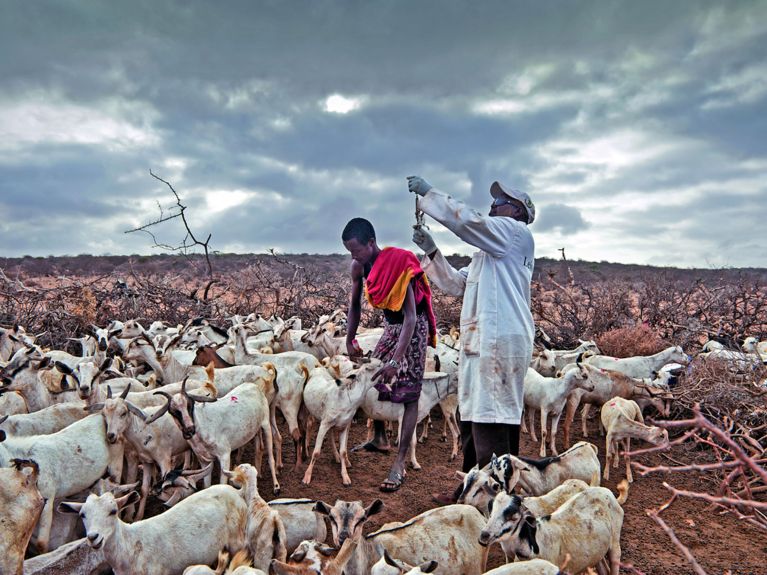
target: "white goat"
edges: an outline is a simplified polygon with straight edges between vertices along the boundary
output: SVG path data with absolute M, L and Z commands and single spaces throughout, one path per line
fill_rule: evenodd
M 251 464 L 240 464 L 231 472 L 227 472 L 234 486 L 240 487 L 248 508 L 248 517 L 246 525 L 246 547 L 253 561 L 253 566 L 259 569 L 268 570 L 271 559 L 286 560 L 286 531 L 280 515 L 275 509 L 269 506 L 259 493 L 257 484 L 258 472 Z
M 222 550 L 219 554 L 217 566 L 215 570 L 207 565 L 191 565 L 184 570 L 183 575 L 267 575 L 264 571 L 252 567 L 252 562 L 246 550 L 240 550 L 232 557 L 230 562 L 229 554 L 226 550 Z
M 321 541 L 325 540 L 327 533 L 325 518 L 314 510 L 316 500 L 308 499 L 274 499 L 268 502 L 269 506 L 278 512 L 285 527 L 287 540 L 285 544 L 288 553 L 292 553 L 302 541 L 311 539 Z
M 562 575 L 563 573 L 557 566 L 548 561 L 541 559 L 533 559 L 526 561 L 522 561 L 506 564 L 486 572 L 484 575 Z
M 580 345 L 572 350 L 558 350 L 544 349 L 532 358 L 530 366 L 534 369 L 541 375 L 549 377 L 554 377 L 565 365 L 575 362 L 580 355 L 585 352 L 589 352 L 592 354 L 598 354 L 601 352 L 593 340 L 585 341 L 580 340 Z
M 334 557 L 333 549 L 318 541 L 311 540 L 302 542 L 289 559 L 291 563 L 286 563 L 273 559 L 270 569 L 270 574 L 275 575 L 344 575 L 349 573 L 347 566 L 357 548 L 360 539 L 349 539 L 345 541 Z
M 39 465 L 40 473 L 38 487 L 46 501 L 38 527 L 36 546 L 42 552 L 47 552 L 55 499 L 72 496 L 85 490 L 98 481 L 107 471 L 114 480 L 119 480 L 122 470 L 123 448 L 121 444 L 109 445 L 106 440 L 104 424 L 101 415 L 91 415 L 53 434 L 18 438 L 5 438 L 5 433 L 0 431 L 0 450 L 0 466 L 7 466 L 12 458 L 33 460 Z
M 346 468 L 350 465 L 347 448 L 349 426 L 357 410 L 363 403 L 366 393 L 375 383 L 371 377 L 380 368 L 381 362 L 376 359 L 347 375 L 343 380 L 332 377 L 324 367 L 318 367 L 310 371 L 303 393 L 305 406 L 311 415 L 320 422 L 313 452 L 302 481 L 305 485 L 310 483 L 315 462 L 319 456 L 325 436 L 330 431 L 336 429 L 340 431 L 339 444 L 342 481 L 344 485 L 350 485 L 351 481 Z
M 558 452 L 556 446 L 556 435 L 559 421 L 570 393 L 579 388 L 591 392 L 595 386 L 590 382 L 587 369 L 582 364 L 578 363 L 575 369 L 568 370 L 559 378 L 543 377 L 533 369 L 528 369 L 524 379 L 524 402 L 530 421 L 530 429 L 533 441 L 536 441 L 534 426 L 534 410 L 538 410 L 540 414 L 541 426 L 541 444 L 539 452 L 540 457 L 546 457 L 547 421 L 548 416 L 552 415 L 550 441 L 550 449 L 556 456 Z
M 361 537 L 363 525 L 369 517 L 379 512 L 383 505 L 379 499 L 365 509 L 359 501 L 351 502 L 337 501 L 333 508 L 322 502 L 317 502 L 317 510 L 330 518 L 334 545 L 338 545 L 350 539 L 361 540 L 345 569 L 346 575 L 367 575 L 386 549 L 391 556 L 414 565 L 434 559 L 443 566 L 440 572 L 446 575 L 477 575 L 483 574 L 488 552 L 478 544 L 479 535 L 485 523 L 483 516 L 475 509 L 467 505 L 452 505 L 427 511 L 402 523 L 398 522 L 387 524 L 377 531 Z
M 756 353 L 763 357 L 763 358 L 767 359 L 767 341 L 759 341 L 756 337 L 750 336 L 744 339 L 742 346 L 743 351 L 750 353 Z
M 592 486 L 599 486 L 601 466 L 597 456 L 598 448 L 589 442 L 581 441 L 560 455 L 539 460 L 505 454 L 499 457 L 494 456 L 489 465 L 489 469 L 494 477 L 500 482 L 504 490 L 509 494 L 518 483 L 525 494 L 539 496 L 548 492 L 570 479 L 579 479 L 588 483 Z
M 0 468 L 0 573 L 7 575 L 22 575 L 25 552 L 35 526 L 44 506 L 44 500 L 37 486 L 40 471 L 37 463 L 31 460 L 13 459 L 11 462 L 14 467 Z
M 146 414 L 126 398 L 131 387 L 127 387 L 119 397 L 113 399 L 110 394 L 103 404 L 101 413 L 105 423 L 107 441 L 112 444 L 125 440 L 132 447 L 143 467 L 141 491 L 141 499 L 134 519 L 139 520 L 143 518 L 146 503 L 155 464 L 159 469 L 160 477 L 164 479 L 173 468 L 172 460 L 174 456 L 188 453 L 190 447 L 170 415 L 162 416 L 147 424 L 148 419 L 153 416 L 153 412 Z M 92 409 L 97 409 L 102 406 L 95 404 Z
M 446 374 L 439 372 L 424 372 L 422 382 L 422 387 L 418 402 L 417 422 L 422 421 L 438 403 L 452 394 L 457 394 L 457 383 Z M 387 401 L 380 401 L 378 397 L 379 393 L 377 389 L 372 388 L 367 391 L 361 407 L 367 416 L 374 420 L 394 422 L 401 422 L 404 414 L 404 405 Z M 412 469 L 422 469 L 416 458 L 416 444 L 417 438 L 415 433 L 412 434 L 410 449 L 410 462 Z
M 26 401 L 21 393 L 15 391 L 9 392 L 4 389 L 0 389 L 0 416 L 9 415 L 15 415 L 28 414 L 29 412 Z
M 620 440 L 624 441 L 625 450 L 624 455 L 626 462 L 626 475 L 629 482 L 633 482 L 629 455 L 631 438 L 642 439 L 656 445 L 668 444 L 668 430 L 658 427 L 645 425 L 641 411 L 636 402 L 619 397 L 614 397 L 602 406 L 601 421 L 607 433 L 606 442 L 607 451 L 604 472 L 604 479 L 609 480 L 609 471 L 611 462 L 616 468 L 618 464 L 618 447 Z
M 652 377 L 652 373 L 658 370 L 664 365 L 671 362 L 677 362 L 685 365 L 689 362 L 689 358 L 680 346 L 671 346 L 653 355 L 647 356 L 638 356 L 626 358 L 616 358 L 608 356 L 598 355 L 590 356 L 584 360 L 590 364 L 600 368 L 614 370 L 635 378 L 643 378 Z
M 70 401 L 74 398 L 74 391 L 64 391 L 57 393 L 51 392 L 42 380 L 43 371 L 52 370 L 52 363 L 49 358 L 45 358 L 37 348 L 28 348 L 17 353 L 2 371 L 3 392 L 17 391 L 21 394 L 30 412 L 34 412 L 54 404 Z
M 587 363 L 583 366 L 588 370 L 589 380 L 595 387 L 591 390 L 575 390 L 568 399 L 564 427 L 564 441 L 567 446 L 570 440 L 570 430 L 578 405 L 583 405 L 581 419 L 583 437 L 588 437 L 587 419 L 592 405 L 599 407 L 612 398 L 618 396 L 628 399 L 634 399 L 643 406 L 652 405 L 664 416 L 669 416 L 673 394 L 669 391 L 646 383 L 648 379 L 642 380 L 631 377 L 617 371 L 595 367 Z
M 537 518 L 526 508 L 522 499 L 517 496 L 507 496 L 505 507 L 494 508 L 490 518 L 480 536 L 480 542 L 485 546 L 497 541 L 504 541 L 505 549 L 522 559 L 541 558 L 557 565 L 565 564 L 569 556 L 568 569 L 574 573 L 578 573 L 601 562 L 606 555 L 612 575 L 618 575 L 621 554 L 620 539 L 624 513 L 621 504 L 625 499 L 625 486 L 618 500 L 607 488 L 591 487 L 569 499 L 550 515 Z
M 270 372 L 270 376 L 261 378 L 257 383 L 243 383 L 219 399 L 187 393 L 184 383 L 180 392 L 172 396 L 162 391 L 154 392 L 167 397 L 167 404 L 148 419 L 147 423 L 154 421 L 167 411 L 171 414 L 200 462 L 205 464 L 216 459 L 222 471 L 221 483 L 227 482 L 223 472 L 230 469 L 231 451 L 244 445 L 262 435 L 266 444 L 269 465 L 272 477 L 274 494 L 279 494 L 280 488 L 276 473 L 272 445 L 271 426 L 269 414 L 269 402 L 275 396 L 274 383 L 276 372 L 273 365 L 266 363 L 265 368 Z M 198 410 L 194 409 L 197 403 L 201 404 Z M 210 476 L 205 483 L 210 484 Z M 257 449 L 256 462 L 259 457 Z
M 53 405 L 38 411 L 28 414 L 22 414 L 0 417 L 0 425 L 4 431 L 13 437 L 23 437 L 35 435 L 48 435 L 59 431 L 88 415 L 88 409 L 82 402 L 73 402 Z
M 110 493 L 99 496 L 91 494 L 84 503 L 63 502 L 58 506 L 61 512 L 79 513 L 84 523 L 89 543 L 93 549 L 104 548 L 104 554 L 115 575 L 131 575 L 135 573 L 150 573 L 154 575 L 176 575 L 192 564 L 208 564 L 214 562 L 222 545 L 235 550 L 243 547 L 247 515 L 247 506 L 240 492 L 229 485 L 216 485 L 194 494 L 160 515 L 130 524 L 125 523 L 118 517 L 119 509 L 137 500 L 139 495 L 134 492 L 117 499 Z
M 309 371 L 321 365 L 314 355 L 298 351 L 294 351 L 275 354 L 249 353 L 245 347 L 245 326 L 236 323 L 230 330 L 236 340 L 235 359 L 237 364 L 261 364 L 269 362 L 275 365 L 280 373 L 280 378 L 277 393 L 271 409 L 272 432 L 276 441 L 278 467 L 282 468 L 282 438 L 276 424 L 275 411 L 278 407 L 286 420 L 296 451 L 296 468 L 303 463 L 302 452 L 305 448 L 305 440 L 298 421 L 298 417 L 301 406 L 306 377 Z

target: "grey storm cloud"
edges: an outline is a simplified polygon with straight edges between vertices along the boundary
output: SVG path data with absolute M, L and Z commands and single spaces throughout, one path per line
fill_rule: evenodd
M 543 212 L 537 218 L 535 231 L 542 232 L 557 230 L 564 235 L 574 234 L 580 231 L 587 229 L 589 225 L 583 218 L 578 209 L 564 204 L 548 204 Z
M 538 255 L 556 257 L 559 247 L 583 259 L 678 265 L 765 265 L 753 244 L 762 227 L 767 177 L 767 5 L 756 0 L 726 4 L 703 0 L 680 3 L 580 0 L 563 3 L 446 0 L 371 2 L 137 0 L 130 2 L 49 1 L 0 4 L 0 127 L 0 243 L 6 256 L 88 253 L 157 253 L 146 235 L 123 232 L 154 219 L 175 202 L 168 189 L 149 175 L 150 169 L 175 185 L 198 232 L 212 233 L 212 248 L 222 251 L 340 252 L 339 230 L 351 216 L 369 217 L 383 242 L 412 247 L 413 199 L 405 187 L 405 175 L 417 174 L 484 213 L 489 205 L 488 185 L 496 179 L 530 192 L 541 214 L 533 228 Z M 474 250 L 433 222 L 436 242 L 449 253 Z M 184 236 L 174 221 L 158 231 L 169 244 Z M 738 226 L 722 226 L 722 214 Z

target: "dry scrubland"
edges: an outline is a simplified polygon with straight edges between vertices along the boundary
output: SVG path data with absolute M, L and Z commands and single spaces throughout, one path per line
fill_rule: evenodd
M 695 361 L 681 379 L 671 420 L 672 449 L 662 452 L 651 450 L 636 459 L 652 470 L 636 474 L 627 505 L 622 541 L 626 573 L 694 573 L 691 562 L 682 557 L 683 546 L 700 562 L 698 573 L 767 573 L 767 475 L 764 464 L 767 446 L 767 398 L 755 384 L 767 377 L 763 369 L 736 375 L 721 364 Z M 162 320 L 181 325 L 190 318 L 204 316 L 225 327 L 228 316 L 256 311 L 265 315 L 300 316 L 308 326 L 324 313 L 346 307 L 348 259 L 342 255 L 252 255 L 218 255 L 213 258 L 214 275 L 208 278 L 203 261 L 177 256 L 133 256 L 0 259 L 0 325 L 20 324 L 39 336 L 40 344 L 76 352 L 68 338 L 86 334 L 91 324 L 105 325 L 112 319 Z M 536 321 L 557 348 L 573 348 L 579 338 L 595 338 L 603 353 L 622 357 L 654 353 L 670 345 L 682 345 L 687 353 L 695 355 L 710 336 L 737 347 L 746 335 L 767 339 L 767 270 L 690 270 L 542 259 L 537 262 L 533 286 L 533 309 Z M 431 507 L 428 492 L 452 485 L 457 463 L 447 463 L 448 447 L 432 438 L 430 447 L 419 451 L 425 470 L 411 473 L 401 493 L 384 498 L 388 508 L 377 521 L 399 520 Z M 337 498 L 370 500 L 380 495 L 376 489 L 384 462 L 366 453 L 352 469 L 353 487 L 339 487 L 336 468 L 329 458 L 312 492 L 331 503 Z M 458 324 L 460 301 L 437 292 L 436 312 L 442 328 Z M 282 485 L 288 496 L 307 495 L 288 473 Z M 366 308 L 363 320 L 367 325 L 378 325 L 381 316 Z M 533 455 L 536 448 L 525 437 L 522 453 Z M 655 520 L 647 515 L 671 500 Z M 468 264 L 468 258 L 453 257 L 455 266 Z M 603 463 L 604 443 L 595 436 Z M 680 540 L 678 546 L 671 542 L 672 530 Z M 575 425 L 574 441 L 580 440 L 579 425 Z

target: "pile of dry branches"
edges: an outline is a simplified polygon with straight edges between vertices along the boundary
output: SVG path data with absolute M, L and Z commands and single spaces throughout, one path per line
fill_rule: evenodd
M 752 440 L 744 442 L 732 426 L 720 427 L 703 415 L 699 406 L 692 407 L 693 418 L 676 421 L 654 422 L 659 425 L 682 434 L 671 442 L 670 446 L 657 447 L 632 452 L 632 455 L 666 450 L 672 446 L 686 443 L 699 447 L 704 446 L 711 455 L 712 463 L 690 464 L 679 462 L 673 466 L 662 466 L 648 467 L 633 460 L 632 464 L 641 476 L 657 473 L 672 475 L 678 473 L 705 473 L 704 477 L 710 478 L 712 488 L 709 492 L 681 490 L 664 481 L 663 485 L 670 492 L 670 499 L 656 508 L 646 510 L 647 514 L 661 527 L 699 575 L 707 575 L 689 549 L 678 538 L 673 530 L 661 517 L 661 513 L 670 507 L 678 498 L 688 498 L 704 502 L 723 513 L 728 513 L 767 532 L 767 503 L 765 496 L 767 492 L 767 450 L 764 445 Z M 696 448 L 689 451 L 696 454 L 696 460 L 700 460 L 700 453 Z M 766 425 L 760 431 L 764 434 Z
M 752 335 L 763 339 L 767 334 L 767 289 L 758 281 L 743 274 L 736 274 L 731 277 L 723 276 L 707 284 L 698 278 L 672 278 L 662 272 L 656 273 L 635 281 L 611 279 L 601 281 L 579 282 L 567 267 L 566 281 L 556 281 L 557 274 L 551 271 L 546 278 L 532 283 L 532 304 L 536 322 L 548 335 L 559 349 L 575 347 L 579 338 L 596 339 L 614 330 L 628 327 L 647 326 L 662 340 L 693 350 L 712 337 L 720 337 L 735 346 L 741 344 L 745 336 Z

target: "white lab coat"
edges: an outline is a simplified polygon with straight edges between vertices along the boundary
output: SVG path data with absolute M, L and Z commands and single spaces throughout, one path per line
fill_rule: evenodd
M 444 193 L 433 188 L 418 201 L 422 210 L 452 231 L 461 239 L 480 250 L 473 254 L 470 265 L 460 270 L 455 270 L 438 250 L 433 259 L 423 256 L 420 262 L 430 281 L 442 290 L 452 295 L 463 295 L 461 318 L 461 352 L 459 362 L 459 409 L 463 422 L 520 424 L 523 407 L 524 377 L 532 356 L 534 333 L 534 324 L 530 308 L 530 286 L 534 262 L 534 241 L 527 225 L 508 217 L 492 217 L 483 215 Z

